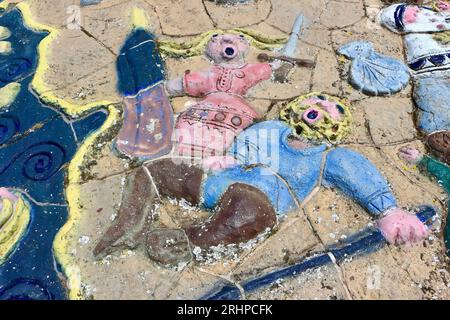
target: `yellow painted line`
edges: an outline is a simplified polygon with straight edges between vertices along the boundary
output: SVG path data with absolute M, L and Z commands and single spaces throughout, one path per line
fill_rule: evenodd
M 28 4 L 23 2 L 16 6 L 21 12 L 24 18 L 24 23 L 29 27 L 37 31 L 43 31 L 50 34 L 42 40 L 38 47 L 38 53 L 39 63 L 34 77 L 31 84 L 32 88 L 38 95 L 43 102 L 63 111 L 70 116 L 75 117 L 79 116 L 88 111 L 92 111 L 105 106 L 108 110 L 109 114 L 105 122 L 99 130 L 89 136 L 84 142 L 79 149 L 69 165 L 68 172 L 68 185 L 66 188 L 66 196 L 69 208 L 67 223 L 60 230 L 54 239 L 53 246 L 56 258 L 61 265 L 64 272 L 67 278 L 69 290 L 69 299 L 81 299 L 85 298 L 82 292 L 80 271 L 72 255 L 69 251 L 70 245 L 72 240 L 76 241 L 71 233 L 74 229 L 82 217 L 83 213 L 79 206 L 80 198 L 81 166 L 84 160 L 85 156 L 92 152 L 96 139 L 102 134 L 110 129 L 120 118 L 120 114 L 118 108 L 114 106 L 115 102 L 105 100 L 82 105 L 75 104 L 54 95 L 46 84 L 44 76 L 49 67 L 48 56 L 51 54 L 50 49 L 52 44 L 58 37 L 61 32 L 56 29 L 42 24 L 34 20 Z
M 30 219 L 30 208 L 19 194 L 19 199 L 14 203 L 13 203 L 7 199 L 3 199 L 3 206 L 1 214 L 2 220 L 2 225 L 0 229 L 0 264 L 2 264 L 12 251 L 27 229 Z

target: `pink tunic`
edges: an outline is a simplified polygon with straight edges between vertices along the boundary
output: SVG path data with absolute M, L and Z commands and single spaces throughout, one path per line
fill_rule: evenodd
M 207 72 L 194 73 L 186 71 L 183 82 L 185 92 L 191 96 L 205 98 L 179 116 L 176 126 L 176 132 L 179 154 L 185 156 L 193 156 L 205 158 L 225 155 L 228 148 L 233 142 L 236 136 L 255 121 L 260 115 L 247 103 L 243 97 L 249 89 L 262 81 L 269 79 L 272 73 L 270 64 L 257 64 L 247 64 L 239 68 L 229 68 L 215 65 Z

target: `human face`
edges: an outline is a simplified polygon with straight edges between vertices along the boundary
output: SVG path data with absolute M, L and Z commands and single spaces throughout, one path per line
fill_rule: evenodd
M 233 63 L 242 62 L 246 56 L 249 50 L 249 44 L 243 35 L 226 34 L 220 35 L 216 34 L 212 36 L 212 37 L 207 46 L 206 51 L 207 56 L 211 58 L 216 64 L 223 63 Z

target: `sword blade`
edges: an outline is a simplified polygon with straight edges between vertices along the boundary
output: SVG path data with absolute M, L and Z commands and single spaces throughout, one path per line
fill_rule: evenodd
M 299 14 L 296 19 L 293 26 L 289 39 L 284 48 L 282 52 L 284 56 L 293 57 L 297 48 L 298 41 L 300 36 L 302 32 L 304 21 L 304 16 L 303 14 Z

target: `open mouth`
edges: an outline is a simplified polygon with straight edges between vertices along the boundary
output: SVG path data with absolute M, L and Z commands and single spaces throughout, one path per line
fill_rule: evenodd
M 235 48 L 231 47 L 226 47 L 224 51 L 223 52 L 225 57 L 230 59 L 235 57 L 236 56 L 236 52 Z

